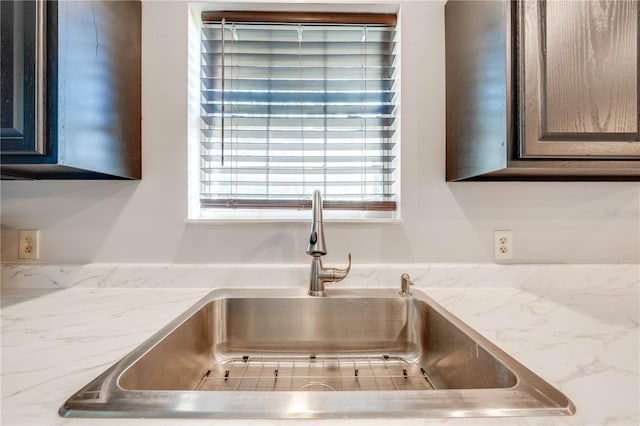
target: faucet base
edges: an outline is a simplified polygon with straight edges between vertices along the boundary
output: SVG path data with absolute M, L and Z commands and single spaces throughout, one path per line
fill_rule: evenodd
M 321 297 L 325 297 L 326 295 L 326 291 L 321 291 L 311 290 L 311 288 L 308 292 L 309 295 L 312 296 Z

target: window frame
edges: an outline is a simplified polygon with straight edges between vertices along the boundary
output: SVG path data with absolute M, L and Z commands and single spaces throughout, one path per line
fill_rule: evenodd
M 364 223 L 401 223 L 401 100 L 401 46 L 399 10 L 370 13 L 350 12 L 329 12 L 305 11 L 298 13 L 287 11 L 250 11 L 240 10 L 236 12 L 218 11 L 212 10 L 202 11 L 203 6 L 209 8 L 209 4 L 192 7 L 189 40 L 189 150 L 188 203 L 187 222 L 203 223 L 250 222 L 275 222 L 280 223 L 307 222 L 311 203 L 305 203 L 301 209 L 244 209 L 236 208 L 208 209 L 200 204 L 200 132 L 200 46 L 203 21 L 215 20 L 221 17 L 237 20 L 247 20 L 250 16 L 257 22 L 290 22 L 294 21 L 309 22 L 362 24 L 391 23 L 395 25 L 397 35 L 395 52 L 397 59 L 395 66 L 395 135 L 393 139 L 397 145 L 395 155 L 396 169 L 393 173 L 396 188 L 395 195 L 396 209 L 392 211 L 386 210 L 334 210 L 329 207 L 324 214 L 325 220 L 333 222 Z M 328 8 L 335 5 L 321 5 Z

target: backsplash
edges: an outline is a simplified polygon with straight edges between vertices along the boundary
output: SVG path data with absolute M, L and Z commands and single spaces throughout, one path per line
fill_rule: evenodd
M 173 288 L 278 287 L 308 287 L 309 264 L 192 265 L 184 264 L 91 264 L 79 265 L 67 264 L 1 264 L 2 288 L 43 288 L 48 289 L 77 287 L 92 288 Z M 453 264 L 440 263 L 432 264 L 354 265 L 349 275 L 343 282 L 327 285 L 329 290 L 333 287 L 399 287 L 401 273 L 409 273 L 418 287 L 452 287 L 456 288 L 475 287 L 549 288 L 556 287 L 582 289 L 592 289 L 598 293 L 606 294 L 636 286 L 640 283 L 640 264 L 565 265 L 561 264 L 514 265 L 478 264 Z

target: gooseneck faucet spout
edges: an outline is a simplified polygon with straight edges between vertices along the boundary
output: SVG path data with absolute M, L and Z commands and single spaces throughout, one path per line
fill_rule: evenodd
M 325 243 L 323 227 L 322 198 L 319 190 L 315 190 L 312 203 L 312 220 L 310 236 L 306 253 L 313 256 L 317 255 L 321 256 L 327 254 Z
M 306 253 L 313 257 L 311 267 L 309 289 L 308 294 L 312 296 L 325 296 L 326 294 L 324 286 L 326 282 L 335 282 L 340 281 L 348 275 L 351 265 L 351 254 L 348 255 L 348 265 L 345 269 L 331 268 L 323 268 L 321 257 L 327 253 L 324 236 L 322 213 L 322 198 L 319 190 L 315 190 L 312 203 L 312 219 L 311 230 Z

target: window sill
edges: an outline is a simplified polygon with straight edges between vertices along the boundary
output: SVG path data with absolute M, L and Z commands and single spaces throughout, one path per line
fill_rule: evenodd
M 191 205 L 186 219 L 186 223 L 205 223 L 212 224 L 235 223 L 310 223 L 312 216 L 312 209 L 293 209 L 289 210 L 277 209 L 201 209 L 196 205 Z M 368 210 L 364 211 L 352 210 L 343 210 L 323 209 L 323 221 L 330 223 L 401 223 L 401 211 L 384 211 Z

